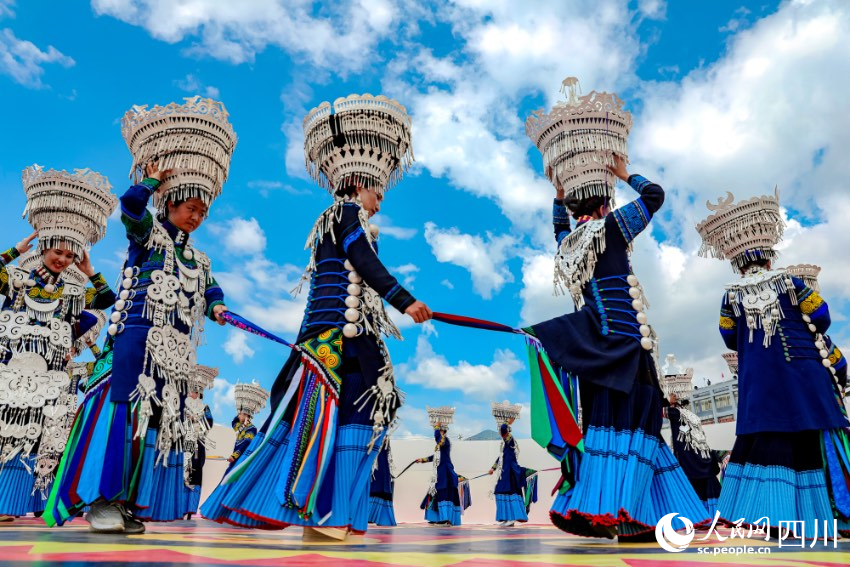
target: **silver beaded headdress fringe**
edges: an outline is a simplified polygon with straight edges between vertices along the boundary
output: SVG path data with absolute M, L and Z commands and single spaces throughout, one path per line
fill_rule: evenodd
M 382 95 L 353 94 L 346 97 L 336 99 L 332 105 L 326 101 L 310 111 L 303 121 L 305 140 L 305 158 L 307 171 L 316 182 L 333 194 L 338 189 L 351 185 L 369 187 L 380 193 L 391 189 L 402 177 L 414 160 L 411 142 L 411 121 L 404 106 L 397 102 Z
M 200 393 L 213 387 L 215 380 L 219 373 L 219 369 L 216 367 L 211 367 L 203 365 L 196 365 L 195 371 L 191 373 L 188 379 L 188 388 L 190 392 L 196 392 Z
M 785 271 L 791 275 L 800 279 L 810 288 L 817 292 L 820 292 L 818 277 L 821 270 L 820 266 L 812 264 L 797 264 L 786 267 Z
M 106 177 L 89 169 L 76 169 L 73 173 L 53 169 L 45 170 L 42 166 L 35 164 L 22 170 L 22 183 L 28 201 L 23 214 L 38 233 L 38 251 L 43 252 L 48 249 L 61 246 L 71 250 L 80 259 L 89 246 L 97 242 L 105 235 L 108 218 L 118 205 L 118 199 L 111 191 L 111 185 Z
M 773 247 L 783 239 L 784 223 L 780 211 L 778 188 L 772 196 L 768 195 L 755 197 L 735 204 L 732 192 L 727 192 L 727 196 L 718 200 L 717 205 L 708 201 L 705 206 L 714 213 L 696 225 L 696 229 L 704 241 L 698 253 L 702 256 L 730 260 L 736 272 L 754 260 L 761 259 L 772 260 L 776 258 L 777 254 Z
M 170 174 L 163 178 L 160 191 L 154 194 L 154 205 L 161 211 L 167 202 L 198 198 L 208 206 L 218 197 L 227 178 L 231 159 L 237 140 L 235 132 L 228 119 L 229 115 L 223 103 L 209 98 L 195 96 L 185 98 L 184 104 L 171 103 L 165 106 L 157 105 L 149 109 L 145 105 L 132 107 L 122 118 L 122 134 L 133 157 L 130 176 L 136 183 L 143 178 L 145 165 L 152 161 L 159 161 L 160 170 L 171 170 Z
M 455 408 L 449 406 L 431 407 L 426 405 L 426 409 L 432 427 L 437 427 L 438 423 L 443 426 L 450 425 L 453 421 L 453 417 L 455 412 Z
M 730 372 L 733 376 L 738 374 L 738 353 L 733 351 L 731 352 L 723 353 L 722 356 L 728 367 Z
M 244 412 L 251 416 L 263 409 L 271 393 L 255 383 L 250 384 L 237 384 L 235 387 L 235 396 L 237 412 Z
M 496 421 L 497 425 L 507 424 L 511 420 L 519 419 L 521 413 L 522 407 L 520 404 L 511 404 L 507 401 L 502 402 L 495 402 L 491 403 L 492 414 Z
M 633 123 L 631 114 L 623 109 L 623 102 L 616 94 L 593 91 L 586 95 L 578 96 L 578 80 L 574 77 L 567 77 L 562 83 L 562 93 L 566 94 L 567 100 L 556 103 L 548 114 L 542 109 L 535 111 L 526 121 L 526 133 L 542 154 L 545 174 L 556 187 L 563 188 L 568 196 L 583 199 L 595 196 L 606 197 L 613 200 L 616 179 L 605 167 L 614 164 L 613 153 L 628 160 L 627 139 Z

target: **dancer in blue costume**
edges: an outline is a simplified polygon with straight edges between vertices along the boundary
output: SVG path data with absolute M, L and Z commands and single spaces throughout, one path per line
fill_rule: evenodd
M 616 95 L 594 92 L 578 98 L 575 78 L 564 80 L 568 100 L 557 104 L 549 114 L 537 113 L 527 120 L 527 132 L 544 156 L 544 169 L 557 189 L 553 218 L 557 247 L 555 280 L 569 291 L 577 311 L 529 327 L 563 382 L 564 391 L 574 392 L 577 377 L 583 421 L 583 455 L 570 457 L 582 447 L 575 443 L 562 457 L 563 476 L 549 516 L 559 529 L 582 536 L 619 537 L 621 541 L 654 540 L 654 529 L 661 517 L 674 511 L 697 524 L 709 518 L 661 435 L 663 397 L 652 352 L 655 345 L 645 312 L 645 296 L 630 263 L 631 242 L 644 230 L 664 202 L 663 188 L 639 175 L 629 175 L 625 165 L 626 141 L 633 120 Z M 639 198 L 609 213 L 616 178 L 626 181 Z M 566 419 L 569 415 L 553 415 L 554 421 Z M 578 225 L 571 230 L 570 214 Z
M 229 464 L 226 473 L 230 471 L 246 451 L 256 436 L 258 431 L 252 420 L 254 415 L 264 407 L 270 393 L 256 384 L 238 384 L 235 388 L 235 398 L 237 410 L 237 414 L 232 421 L 231 425 L 236 435 L 233 451 L 227 460 Z
M 527 522 L 530 505 L 537 500 L 537 480 L 536 471 L 520 466 L 518 462 L 519 446 L 511 431 L 511 424 L 519 417 L 522 406 L 505 403 L 492 403 L 493 414 L 499 426 L 499 431 L 502 441 L 499 457 L 489 471 L 490 475 L 496 475 L 496 482 L 493 493 L 496 501 L 496 520 L 503 528 L 512 526 L 517 522 Z
M 846 360 L 825 334 L 830 326 L 829 307 L 820 294 L 790 271 L 770 268 L 777 254 L 773 247 L 781 240 L 784 228 L 778 195 L 756 197 L 736 204 L 731 193 L 708 208 L 714 212 L 696 226 L 703 239 L 702 254 L 730 260 L 740 279 L 727 285 L 721 302 L 719 330 L 727 347 L 738 352 L 738 393 L 737 436 L 725 474 L 718 506 L 722 519 L 779 528 L 779 522 L 802 521 L 806 538 L 835 536 L 837 531 L 850 534 L 850 441 L 843 392 L 846 381 Z
M 93 532 L 143 533 L 145 521 L 171 521 L 184 517 L 184 443 L 189 440 L 182 422 L 189 379 L 196 366 L 196 349 L 201 340 L 205 317 L 224 325 L 221 313 L 226 311 L 223 292 L 212 275 L 209 258 L 194 247 L 189 235 L 205 221 L 209 207 L 222 190 L 236 138 L 222 103 L 195 97 L 178 106 L 133 107 L 124 117 L 121 130 L 133 154 L 134 176 L 145 178 L 128 189 L 120 199 L 121 217 L 129 243 L 123 274 L 122 288 L 110 319 L 107 338 L 77 416 L 43 517 L 49 526 L 61 524 L 78 514 L 83 507 L 91 505 L 86 517 Z M 155 217 L 147 208 L 152 197 L 158 212 Z
M 412 160 L 409 117 L 401 104 L 382 96 L 351 95 L 313 109 L 304 120 L 306 158 L 311 176 L 334 196 L 335 203 L 320 215 L 306 242 L 312 254 L 303 282 L 309 282 L 308 302 L 295 348 L 272 386 L 271 414 L 246 452 L 201 509 L 205 518 L 255 528 L 280 529 L 293 525 L 305 526 L 304 537 L 345 538 L 349 532 L 364 533 L 368 526 L 370 473 L 384 434 L 401 402 L 383 335 L 401 336 L 385 310 L 383 300 L 420 323 L 432 318 L 429 308 L 406 291 L 377 258 L 377 227 L 369 224 L 369 218 L 379 211 L 385 192 L 399 180 Z
M 463 512 L 471 503 L 468 482 L 456 473 L 451 459 L 451 443 L 447 434 L 449 425 L 453 418 L 454 408 L 444 407 L 427 408 L 434 431 L 435 445 L 434 453 L 428 457 L 417 459 L 419 463 L 433 462 L 433 471 L 428 490 L 420 506 L 425 512 L 425 520 L 431 524 L 439 524 L 451 526 L 461 526 Z
M 189 393 L 184 410 L 184 424 L 187 431 L 191 431 L 185 444 L 184 467 L 185 484 L 184 488 L 185 502 L 184 513 L 187 520 L 191 520 L 193 515 L 198 513 L 203 482 L 203 470 L 206 460 L 207 434 L 214 424 L 214 420 L 209 407 L 203 400 L 203 391 L 213 387 L 215 379 L 218 374 L 218 369 L 198 364 L 195 371 L 189 379 Z
M 670 393 L 668 399 L 666 413 L 670 423 L 673 452 L 696 493 L 705 506 L 708 514 L 713 517 L 717 510 L 717 503 L 721 488 L 718 478 L 720 467 L 709 446 L 699 417 L 690 410 L 688 400 L 680 401 L 676 393 Z
M 71 173 L 33 166 L 23 170 L 22 179 L 26 194 L 28 219 L 36 231 L 0 256 L 0 293 L 3 297 L 0 315 L 0 417 L 4 425 L 0 437 L 0 515 L 19 516 L 41 511 L 67 437 L 66 425 L 71 381 L 67 368 L 76 342 L 98 319 L 83 308 L 105 309 L 113 304 L 115 297 L 102 275 L 93 270 L 87 249 L 105 235 L 107 220 L 117 203 L 106 178 L 89 170 L 77 170 Z M 20 266 L 9 265 L 14 260 L 31 249 L 38 236 L 38 250 L 20 260 Z
M 394 480 L 392 473 L 392 458 L 390 444 L 390 435 L 386 434 L 373 469 L 369 494 L 370 498 L 369 522 L 381 526 L 396 526 L 393 504 Z

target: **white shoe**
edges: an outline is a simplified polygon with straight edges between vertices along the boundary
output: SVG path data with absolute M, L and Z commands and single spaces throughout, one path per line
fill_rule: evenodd
M 505 521 L 501 523 L 502 527 L 512 527 L 515 525 L 515 521 Z
M 85 516 L 85 520 L 89 522 L 91 531 L 102 533 L 123 533 L 125 529 L 124 522 L 124 518 L 120 510 L 115 506 L 105 501 L 101 500 L 92 504 L 89 511 Z

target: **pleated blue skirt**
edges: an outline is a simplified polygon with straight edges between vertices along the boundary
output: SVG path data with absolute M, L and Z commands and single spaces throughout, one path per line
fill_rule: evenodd
M 184 486 L 184 494 L 185 498 L 184 513 L 189 514 L 197 514 L 199 509 L 201 493 L 201 486 Z
M 496 521 L 510 521 L 527 522 L 528 518 L 524 498 L 518 494 L 503 494 L 495 493 L 496 509 Z
M 434 500 L 425 510 L 425 520 L 430 523 L 434 523 L 449 524 L 453 526 L 458 526 L 462 525 L 461 514 L 461 507 L 450 500 Z
M 33 473 L 36 459 L 33 455 L 25 458 L 26 466 L 20 458 L 16 457 L 4 464 L 0 470 L 0 515 L 19 516 L 24 516 L 32 510 L 35 495 L 40 499 L 42 495 L 38 492 L 33 494 L 35 479 Z
M 375 524 L 379 526 L 397 526 L 394 514 L 393 502 L 376 496 L 370 496 L 368 523 Z
M 774 528 L 788 528 L 791 521 L 802 522 L 806 538 L 823 537 L 825 529 L 828 538 L 835 537 L 836 531 L 844 533 L 850 530 L 847 518 L 834 511 L 834 498 L 847 497 L 829 489 L 821 437 L 829 432 L 815 431 L 802 431 L 789 433 L 760 433 L 738 436 L 725 475 L 718 506 L 722 519 L 733 522 L 743 518 L 745 525 L 768 525 Z
M 657 386 L 650 384 L 636 384 L 629 395 L 591 384 L 582 384 L 582 407 L 588 423 L 585 434 L 585 452 L 581 457 L 574 486 L 556 498 L 550 511 L 551 520 L 560 529 L 580 536 L 599 537 L 591 525 L 616 526 L 619 537 L 643 536 L 653 531 L 661 517 L 672 512 L 688 519 L 695 525 L 710 523 L 705 506 L 699 499 L 672 452 L 661 437 L 661 393 Z M 678 529 L 686 527 L 677 517 L 672 525 Z

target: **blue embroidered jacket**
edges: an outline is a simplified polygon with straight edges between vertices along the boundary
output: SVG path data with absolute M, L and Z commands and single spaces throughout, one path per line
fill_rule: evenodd
M 658 381 L 650 351 L 641 348 L 636 316 L 626 279 L 632 272 L 629 257 L 629 245 L 647 226 L 664 201 L 664 192 L 661 187 L 639 175 L 631 175 L 628 180 L 630 186 L 640 194 L 639 198 L 608 214 L 605 219 L 605 251 L 599 254 L 592 277 L 582 289 L 585 305 L 579 310 L 532 326 L 532 330 L 541 341 L 549 356 L 564 370 L 583 380 L 624 392 L 630 392 L 637 377 L 642 374 L 652 382 Z M 570 234 L 569 216 L 563 202 L 554 200 L 553 222 L 556 239 L 559 243 Z
M 359 218 L 359 206 L 353 203 L 345 203 L 342 207 L 340 220 L 334 219 L 333 229 L 334 239 L 326 234 L 316 249 L 316 268 L 312 275 L 305 313 L 297 343 L 313 337 L 330 328 L 342 328 L 346 323 L 344 315 L 347 308 L 344 301 L 348 297 L 349 273 L 343 265 L 347 258 L 363 280 L 383 298 L 401 313 L 415 301 L 414 297 L 392 276 L 378 258 L 376 245 L 370 244 L 365 234 Z
M 526 479 L 526 469 L 520 466 L 517 459 L 516 450 L 516 441 L 510 432 L 510 427 L 506 424 L 502 424 L 500 428 L 500 434 L 504 440 L 504 447 L 502 453 L 502 469 L 494 490 L 494 494 L 517 494 L 522 495 L 527 486 Z M 493 466 L 494 470 L 498 463 L 498 459 Z
M 159 184 L 156 180 L 146 179 L 141 183 L 130 187 L 120 199 L 121 220 L 125 227 L 129 243 L 125 267 L 135 267 L 139 269 L 138 282 L 133 288 L 134 295 L 129 299 L 130 306 L 125 308 L 126 318 L 121 332 L 111 339 L 114 348 L 111 385 L 113 402 L 129 401 L 129 395 L 137 385 L 138 377 L 145 363 L 144 357 L 147 334 L 152 324 L 143 314 L 147 289 L 151 284 L 151 272 L 163 269 L 163 254 L 146 248 L 146 244 L 153 229 L 154 219 L 147 207 L 149 200 Z M 194 268 L 198 266 L 196 258 L 188 259 L 182 258 L 182 254 L 189 240 L 189 235 L 165 220 L 161 224 L 173 241 L 176 252 L 187 267 Z M 216 305 L 224 303 L 224 294 L 214 279 L 207 283 L 204 295 L 206 302 L 206 315 L 213 320 L 212 310 Z M 176 317 L 172 325 L 179 331 L 187 334 L 190 328 Z M 158 388 L 163 387 L 158 378 Z
M 816 333 L 825 334 L 830 324 L 829 306 L 820 295 L 798 278 L 792 278 L 797 305 L 793 304 L 787 293 L 778 294 L 782 316 L 768 347 L 763 346 L 764 332 L 761 328 L 753 329 L 751 342 L 745 312 L 736 317 L 729 304 L 727 293 L 723 296 L 720 313 L 720 333 L 727 347 L 738 352 L 738 404 L 736 430 L 738 435 L 766 432 L 790 432 L 848 427 L 848 421 L 842 410 L 842 404 L 829 369 L 824 366 L 819 350 L 815 345 Z M 827 351 L 840 379 L 846 380 L 846 361 L 837 347 L 827 340 Z M 803 320 L 804 315 L 810 319 L 811 324 Z M 809 329 L 809 324 L 814 325 L 815 331 Z
M 232 422 L 232 427 L 236 434 L 236 439 L 233 452 L 230 457 L 235 461 L 229 465 L 228 470 L 235 464 L 248 448 L 255 437 L 257 433 L 257 428 L 253 423 L 249 422 L 245 424 L 240 423 L 237 415 Z

